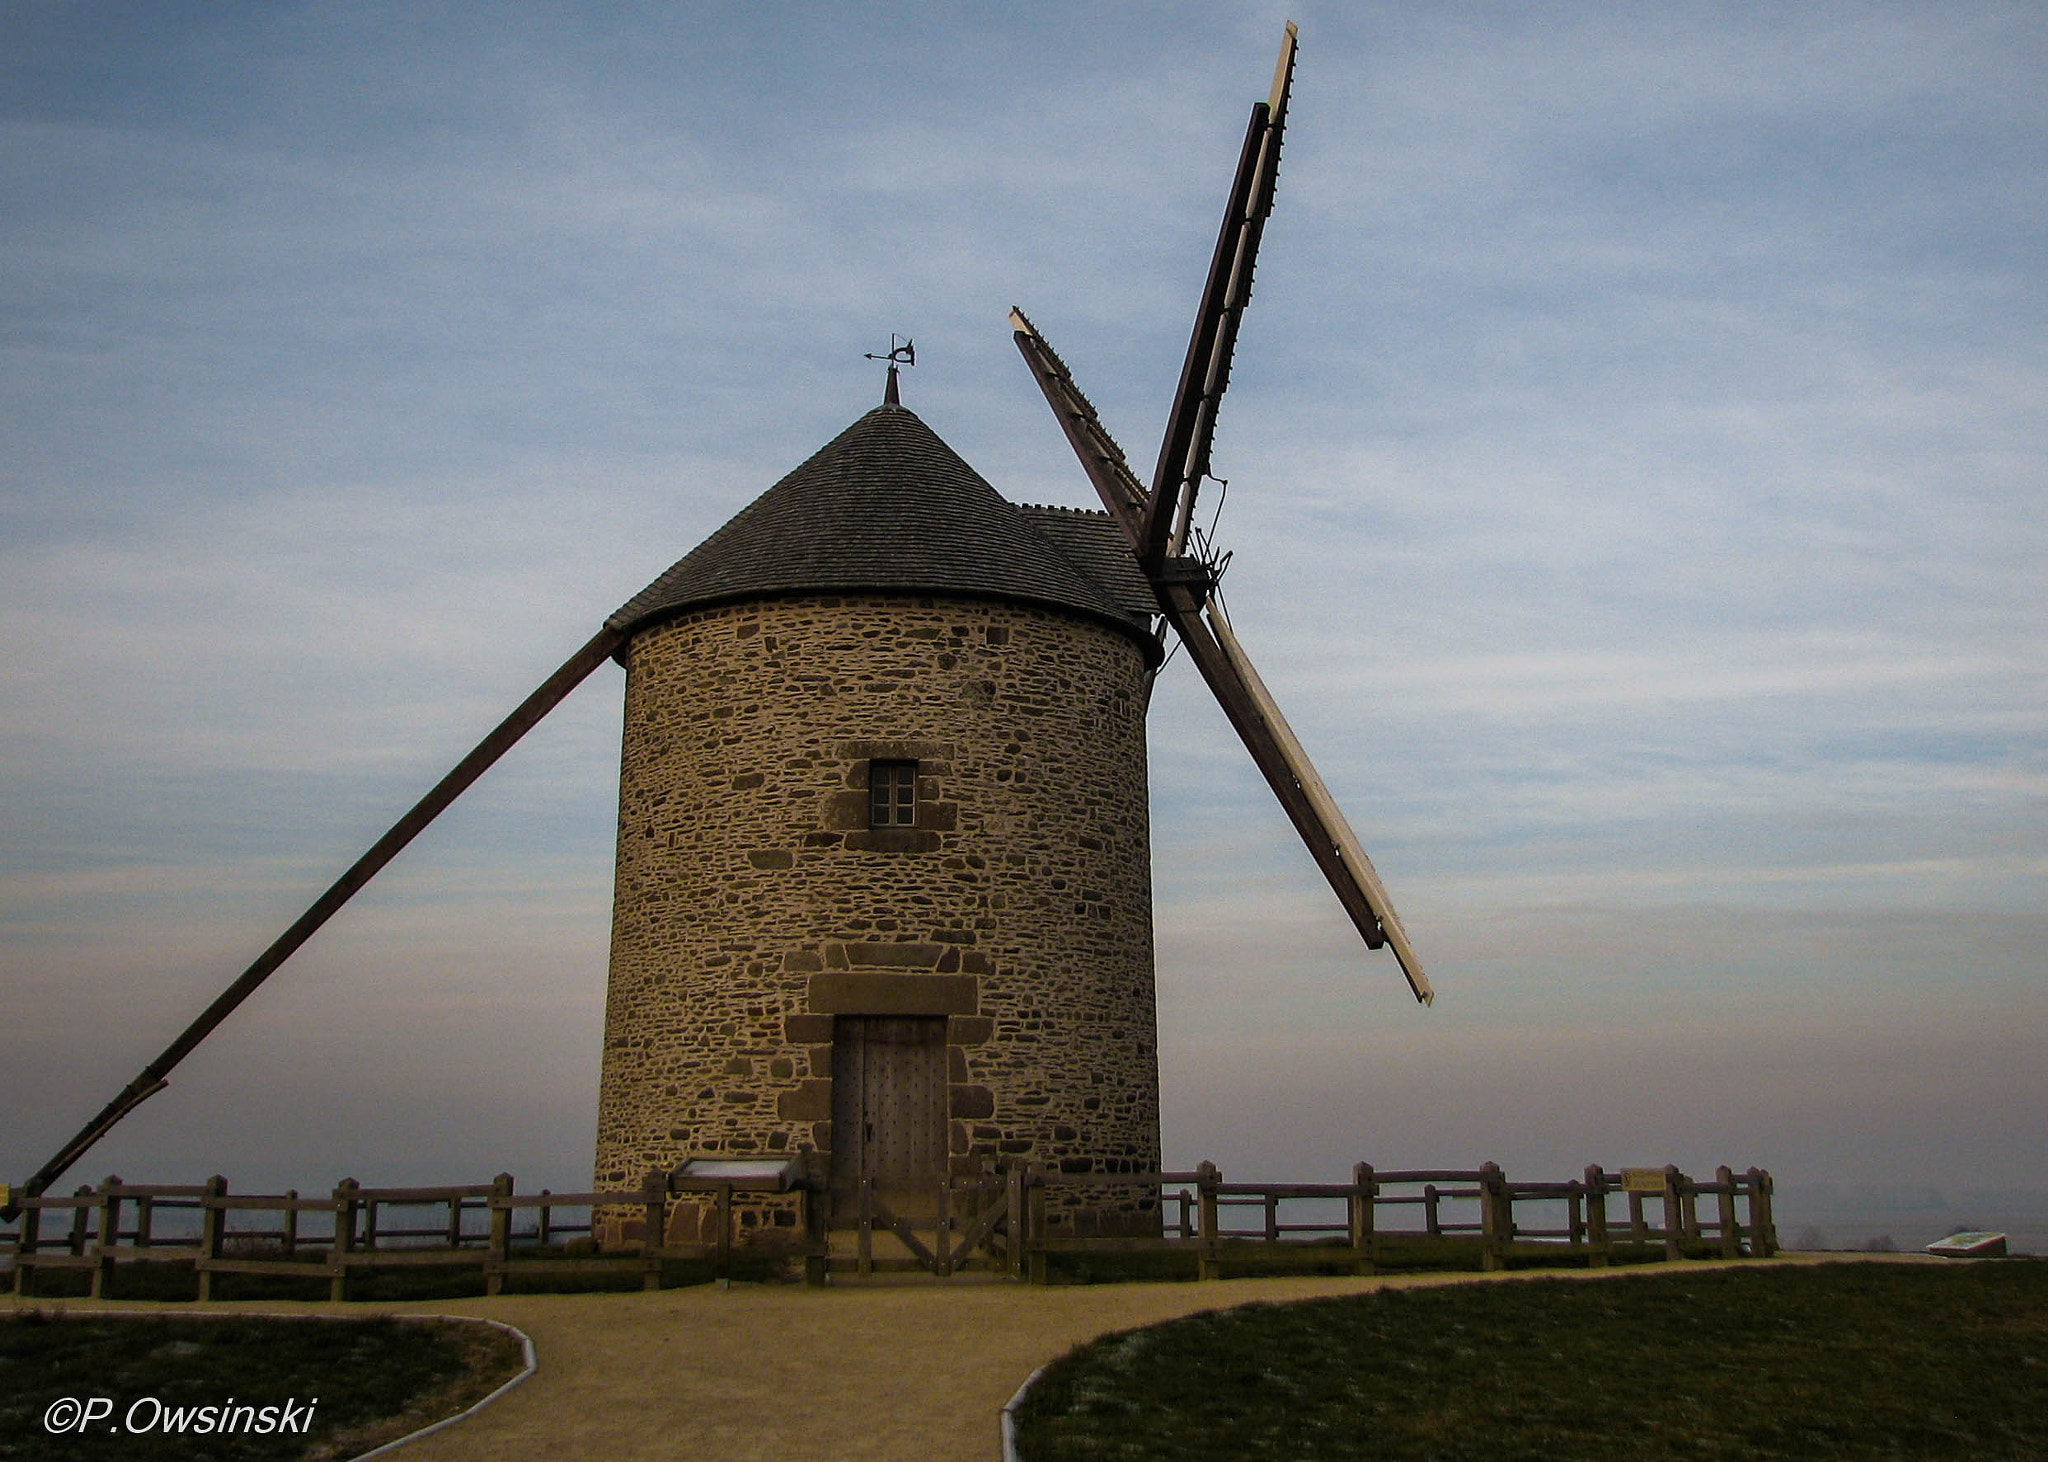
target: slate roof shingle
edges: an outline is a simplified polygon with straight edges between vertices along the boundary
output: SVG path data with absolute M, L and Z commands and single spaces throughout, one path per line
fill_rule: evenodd
M 1104 589 L 1123 612 L 1141 618 L 1159 613 L 1157 601 L 1124 535 L 1106 511 L 1035 505 L 1019 505 L 1019 509 L 1068 559 Z
M 1139 639 L 1152 654 L 1147 618 L 1157 608 L 1109 515 L 1062 509 L 1022 508 L 1007 501 L 912 412 L 896 404 L 872 409 L 745 508 L 609 618 L 610 626 L 633 632 L 677 613 L 718 603 L 829 590 L 910 590 L 1049 605 L 1097 619 Z

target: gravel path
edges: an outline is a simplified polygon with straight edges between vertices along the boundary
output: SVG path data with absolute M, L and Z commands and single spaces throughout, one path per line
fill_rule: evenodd
M 547 1447 L 568 1458 L 792 1457 L 988 1460 L 999 1456 L 998 1412 L 1032 1370 L 1085 1339 L 1113 1330 L 1242 1302 L 1361 1291 L 1374 1280 L 1270 1280 L 1041 1288 L 982 1282 L 872 1284 L 808 1291 L 796 1286 L 698 1287 L 643 1295 L 521 1297 L 458 1307 L 516 1324 L 534 1338 L 540 1364 L 537 1376 L 482 1413 L 404 1450 L 409 1459 L 540 1457 Z

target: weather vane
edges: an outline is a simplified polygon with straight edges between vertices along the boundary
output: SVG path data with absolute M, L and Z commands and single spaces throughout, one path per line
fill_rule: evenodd
M 864 353 L 864 359 L 888 362 L 888 369 L 884 405 L 900 405 L 898 382 L 899 366 L 915 365 L 914 341 L 908 337 L 903 337 L 899 345 L 897 335 L 892 331 L 890 350 L 886 354 Z

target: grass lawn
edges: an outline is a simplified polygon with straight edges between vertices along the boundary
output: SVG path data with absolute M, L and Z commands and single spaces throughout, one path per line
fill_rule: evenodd
M 0 1459 L 168 1458 L 255 1459 L 350 1457 L 471 1405 L 522 1368 L 523 1355 L 517 1339 L 493 1327 L 452 1322 L 252 1317 L 97 1318 L 84 1314 L 61 1318 L 28 1310 L 0 1321 Z M 160 1417 L 172 1408 L 304 1404 L 316 1398 L 308 1430 L 286 1434 L 167 1434 Z M 48 1431 L 44 1417 L 59 1398 L 109 1398 L 112 1411 L 86 1430 Z M 127 1431 L 123 1424 L 153 1424 L 146 1433 Z
M 2016 1260 L 1931 1265 L 1851 1263 L 1632 1275 L 1593 1281 L 1551 1279 L 1412 1290 L 1212 1312 L 1100 1339 L 1069 1354 L 1040 1377 L 1019 1416 L 1020 1452 L 1028 1462 L 1094 1458 L 1480 1459 L 1647 1458 L 2048 1458 L 2048 1262 Z

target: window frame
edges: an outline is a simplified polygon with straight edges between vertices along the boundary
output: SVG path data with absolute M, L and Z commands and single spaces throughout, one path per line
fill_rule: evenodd
M 916 827 L 918 760 L 896 758 L 872 758 L 868 767 L 868 828 L 872 831 L 891 831 Z

